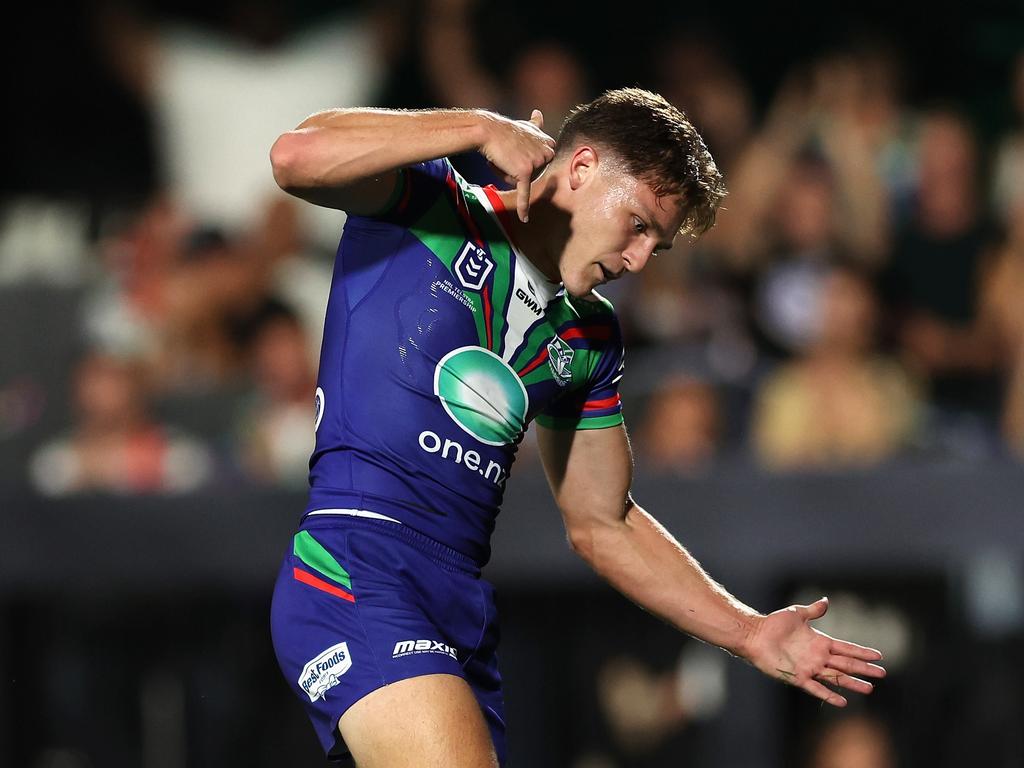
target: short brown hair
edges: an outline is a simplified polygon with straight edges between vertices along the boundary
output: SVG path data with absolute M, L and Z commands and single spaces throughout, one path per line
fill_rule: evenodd
M 625 164 L 627 171 L 649 184 L 657 196 L 682 195 L 687 213 L 680 231 L 697 236 L 714 226 L 717 209 L 727 193 L 723 178 L 703 140 L 684 113 L 659 95 L 639 88 L 623 88 L 608 91 L 589 103 L 575 107 L 566 118 L 557 140 L 557 154 L 566 151 L 585 139 L 611 151 Z

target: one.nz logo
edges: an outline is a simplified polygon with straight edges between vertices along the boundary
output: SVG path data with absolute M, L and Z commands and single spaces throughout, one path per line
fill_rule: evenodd
M 352 662 L 346 642 L 342 642 L 325 650 L 305 665 L 297 682 L 299 686 L 309 697 L 311 702 L 326 697 L 326 691 L 340 683 L 340 678 L 351 668 Z
M 547 345 L 549 366 L 557 384 L 564 387 L 570 383 L 572 378 L 571 365 L 575 351 L 566 342 L 556 335 Z
M 454 273 L 462 285 L 469 290 L 480 291 L 495 265 L 490 256 L 482 249 L 467 241 L 454 263 Z

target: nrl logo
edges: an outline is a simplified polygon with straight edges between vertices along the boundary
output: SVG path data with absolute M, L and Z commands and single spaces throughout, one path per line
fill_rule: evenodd
M 495 266 L 493 261 L 485 251 L 467 241 L 454 263 L 453 270 L 460 283 L 466 288 L 475 291 L 480 291 L 489 275 Z
M 556 335 L 552 341 L 547 344 L 549 366 L 557 384 L 563 387 L 571 382 L 572 374 L 571 367 L 574 351 L 567 343 Z

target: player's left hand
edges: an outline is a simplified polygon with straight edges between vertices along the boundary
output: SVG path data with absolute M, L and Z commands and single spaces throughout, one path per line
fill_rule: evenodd
M 487 140 L 478 148 L 494 169 L 516 188 L 517 213 L 521 221 L 527 222 L 530 203 L 531 181 L 554 158 L 556 141 L 543 131 L 544 120 L 540 110 L 534 109 L 529 120 L 512 120 L 487 112 L 488 120 Z
M 794 605 L 765 616 L 749 639 L 744 655 L 753 665 L 766 674 L 801 689 L 833 706 L 844 707 L 848 700 L 822 683 L 868 695 L 874 686 L 862 677 L 881 678 L 885 676 L 884 668 L 874 663 L 881 660 L 882 654 L 877 650 L 833 638 L 811 627 L 809 622 L 825 615 L 829 601 L 824 597 L 808 606 Z

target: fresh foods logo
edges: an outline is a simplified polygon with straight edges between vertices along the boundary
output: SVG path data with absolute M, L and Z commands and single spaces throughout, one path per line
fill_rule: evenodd
M 342 642 L 327 649 L 306 664 L 298 680 L 298 686 L 309 696 L 311 703 L 326 696 L 326 691 L 339 683 L 339 678 L 351 668 L 352 662 L 348 649 L 347 642 Z
M 459 427 L 482 443 L 497 446 L 513 443 L 520 435 L 525 423 L 528 401 L 527 392 L 520 378 L 510 366 L 494 353 L 481 347 L 469 346 L 456 349 L 445 355 L 436 366 L 434 378 L 434 391 L 448 414 Z

